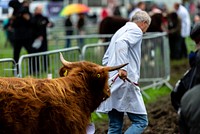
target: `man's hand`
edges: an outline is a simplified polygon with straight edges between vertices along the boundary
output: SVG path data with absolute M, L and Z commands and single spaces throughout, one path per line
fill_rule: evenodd
M 118 73 L 119 73 L 119 78 L 120 78 L 125 81 L 127 77 L 127 72 L 125 70 L 121 69 L 120 69 Z
M 28 21 L 29 19 L 30 21 L 30 15 L 27 13 L 26 13 L 22 15 L 23 18 Z

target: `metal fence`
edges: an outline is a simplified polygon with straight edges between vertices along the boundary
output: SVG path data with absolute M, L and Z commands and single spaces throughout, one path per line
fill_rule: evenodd
M 144 90 L 150 88 L 150 87 L 154 87 L 159 85 L 166 84 L 171 90 L 172 88 L 172 87 L 168 82 L 170 78 L 170 53 L 168 38 L 166 33 L 155 33 L 153 34 L 149 34 L 143 38 L 142 49 L 142 53 L 141 72 L 141 76 L 140 83 L 143 83 L 142 89 Z
M 76 46 L 76 47 L 61 49 L 40 53 L 30 54 L 21 56 L 19 60 L 19 77 L 25 77 L 29 76 L 39 78 L 53 78 L 58 77 L 58 73 L 59 69 L 62 65 L 59 59 L 59 52 L 62 52 L 66 60 L 73 61 L 85 60 L 93 62 L 101 65 L 102 58 L 109 44 L 110 43 L 96 43 L 94 44 L 88 44 L 84 45 L 82 49 Z M 159 86 L 165 84 L 172 89 L 172 86 L 168 82 L 170 78 L 170 69 L 169 48 L 168 39 L 166 33 L 155 33 L 151 34 L 147 34 L 143 37 L 142 48 L 141 72 L 140 85 L 143 90 L 150 88 Z M 99 35 L 93 36 L 89 35 L 84 37 L 89 37 L 93 38 L 107 37 L 108 35 L 103 36 Z M 72 38 L 76 39 L 76 35 Z M 15 70 L 17 69 L 12 69 Z
M 17 75 L 17 67 L 15 62 L 14 59 L 10 58 L 3 58 L 5 59 L 0 59 L 0 76 L 3 77 L 16 77 Z
M 81 56 L 81 52 L 79 47 L 72 47 L 74 48 L 69 48 L 57 50 L 50 51 L 39 53 L 29 54 L 21 56 L 19 60 L 19 77 L 25 77 L 29 76 L 39 78 L 54 78 L 59 77 L 59 73 L 58 75 L 59 70 L 62 65 L 60 61 L 60 52 L 62 53 L 66 60 L 71 61 L 79 61 L 79 60 Z
M 141 73 L 140 84 L 143 90 L 150 88 L 159 86 L 165 84 L 171 89 L 172 89 L 172 87 L 168 82 L 170 78 L 170 66 L 169 51 L 169 47 L 167 35 L 166 33 L 149 33 L 143 37 L 142 48 L 142 53 L 141 58 L 142 56 L 141 65 Z M 82 50 L 82 55 L 84 60 L 91 61 L 100 64 L 103 56 L 108 46 L 108 43 L 104 43 L 102 44 L 97 44 L 85 45 Z

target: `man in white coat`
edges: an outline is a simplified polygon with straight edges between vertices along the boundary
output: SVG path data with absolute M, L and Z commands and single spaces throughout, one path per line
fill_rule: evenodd
M 138 134 L 142 133 L 147 126 L 148 122 L 147 114 L 143 99 L 141 93 L 140 89 L 137 84 L 140 77 L 141 53 L 141 46 L 143 34 L 146 31 L 150 24 L 151 20 L 150 16 L 144 11 L 138 11 L 132 18 L 130 22 L 128 22 L 121 28 L 116 32 L 112 38 L 108 48 L 104 56 L 102 61 L 104 65 L 109 66 L 118 65 L 126 63 L 130 63 L 128 65 L 117 71 L 113 72 L 109 74 L 111 82 L 113 80 L 111 88 L 111 96 L 107 100 L 103 102 L 97 110 L 99 112 L 108 113 L 109 121 L 109 125 L 108 134 L 122 134 L 123 118 L 125 112 L 127 114 L 132 123 L 130 127 L 126 130 L 125 134 Z

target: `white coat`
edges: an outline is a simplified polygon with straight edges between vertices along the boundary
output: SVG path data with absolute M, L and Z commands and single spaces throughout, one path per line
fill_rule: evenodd
M 177 13 L 179 17 L 181 20 L 181 36 L 184 37 L 188 37 L 190 35 L 191 25 L 190 17 L 189 13 L 185 7 L 181 5 L 180 4 L 178 11 L 177 9 Z
M 112 38 L 108 48 L 103 58 L 103 65 L 110 66 L 120 65 L 125 63 L 129 63 L 128 65 L 122 68 L 123 69 L 127 71 L 128 75 L 127 77 L 133 82 L 138 83 L 139 78 L 140 76 L 141 54 L 141 48 L 142 38 L 143 34 L 141 30 L 135 23 L 131 22 L 127 22 L 124 26 L 117 31 Z M 102 102 L 98 109 L 95 111 L 106 113 L 114 108 L 115 109 L 122 112 L 128 112 L 138 114 L 147 114 L 143 99 L 141 93 L 140 88 L 126 81 L 125 82 L 119 78 L 117 78 L 115 82 L 113 84 L 110 89 L 111 91 L 111 95 L 106 101 Z M 118 71 L 114 71 L 109 73 L 110 78 L 109 79 L 110 83 L 118 73 Z

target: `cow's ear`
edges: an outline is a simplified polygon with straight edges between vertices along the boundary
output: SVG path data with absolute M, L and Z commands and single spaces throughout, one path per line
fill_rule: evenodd
M 68 75 L 68 71 L 66 67 L 62 67 L 59 72 L 59 75 L 62 77 L 64 77 Z

